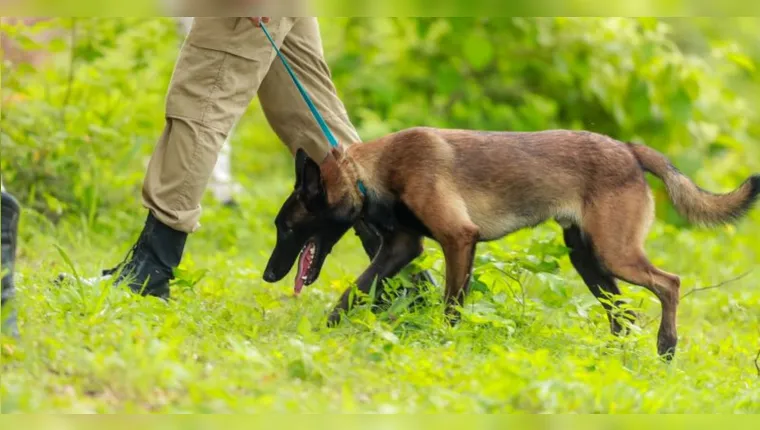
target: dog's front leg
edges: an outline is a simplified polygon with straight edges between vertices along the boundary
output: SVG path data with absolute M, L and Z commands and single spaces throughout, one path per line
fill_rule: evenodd
M 432 234 L 433 238 L 440 244 L 445 257 L 446 273 L 446 286 L 444 298 L 446 306 L 446 313 L 452 323 L 456 323 L 459 316 L 458 308 L 463 304 L 469 286 L 476 246 L 480 237 L 479 227 L 471 220 L 463 197 L 456 192 L 456 188 L 450 185 L 445 176 L 432 177 L 420 176 L 406 186 L 409 191 L 400 198 Z
M 382 290 L 384 281 L 396 275 L 423 252 L 423 241 L 421 236 L 401 231 L 397 231 L 385 236 L 378 252 L 368 268 L 360 275 L 356 282 L 357 289 L 365 294 L 369 293 L 375 281 L 378 295 Z M 342 314 L 350 309 L 352 304 L 351 297 L 352 288 L 348 288 L 343 294 L 328 318 L 328 325 L 333 326 L 339 322 Z

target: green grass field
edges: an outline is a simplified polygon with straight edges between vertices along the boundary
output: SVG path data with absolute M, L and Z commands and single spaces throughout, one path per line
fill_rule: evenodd
M 61 271 L 91 277 L 122 260 L 139 233 L 146 214 L 140 203 L 140 186 L 145 163 L 162 126 L 164 97 L 177 47 L 171 21 L 137 22 L 137 17 L 124 29 L 107 20 L 80 34 L 106 34 L 103 48 L 83 40 L 76 72 L 69 75 L 66 55 L 57 69 L 28 72 L 27 81 L 2 78 L 18 101 L 3 106 L 3 179 L 7 189 L 24 197 L 16 280 L 22 339 L 3 338 L 0 392 L 3 412 L 107 413 L 112 412 L 227 412 L 532 413 L 561 412 L 612 413 L 760 413 L 760 371 L 755 362 L 760 343 L 760 207 L 738 225 L 711 230 L 678 228 L 657 220 L 648 238 L 647 252 L 656 266 L 682 277 L 682 297 L 678 321 L 680 340 L 675 361 L 666 365 L 656 355 L 655 340 L 661 307 L 653 295 L 641 288 L 623 284 L 621 288 L 642 319 L 623 340 L 611 336 L 603 309 L 570 266 L 557 225 L 549 224 L 479 247 L 473 287 L 461 323 L 453 329 L 444 323 L 439 289 L 425 291 L 425 306 L 405 309 L 405 297 L 397 298 L 387 312 L 373 314 L 366 305 L 355 309 L 349 320 L 333 330 L 324 327 L 326 316 L 340 294 L 369 263 L 356 237 L 350 232 L 328 258 L 319 280 L 296 299 L 292 295 L 293 272 L 275 286 L 263 282 L 262 273 L 275 239 L 273 218 L 292 187 L 293 167 L 289 153 L 269 129 L 256 102 L 238 128 L 233 141 L 235 175 L 245 188 L 239 211 L 221 207 L 206 196 L 201 229 L 190 237 L 170 303 L 138 297 L 105 283 L 56 286 L 51 282 Z M 699 158 L 709 141 L 701 137 L 690 162 L 699 167 L 698 183 L 714 192 L 727 191 L 739 184 L 731 179 L 757 168 L 757 141 L 748 136 L 738 143 L 726 138 L 733 151 L 724 157 Z M 428 240 L 426 253 L 416 263 L 441 279 L 442 261 L 438 246 Z M 385 119 L 370 106 L 361 106 L 362 135 L 372 135 Z M 691 135 L 684 129 L 667 135 L 682 160 L 690 153 Z M 343 36 L 333 21 L 329 47 L 338 49 Z M 347 94 L 360 94 L 343 75 L 338 76 Z M 106 31 L 122 34 L 117 45 L 111 43 Z M 405 99 L 410 112 L 423 97 Z M 41 184 L 32 191 L 18 189 L 21 183 Z M 337 69 L 353 68 L 350 55 Z M 744 276 L 719 287 L 691 292 Z M 550 113 L 530 114 L 537 120 Z
M 366 306 L 355 310 L 350 321 L 335 329 L 323 328 L 326 313 L 340 293 L 367 263 L 357 239 L 349 233 L 329 258 L 319 280 L 297 299 L 291 295 L 292 274 L 276 285 L 264 284 L 260 275 L 274 241 L 273 216 L 292 185 L 290 157 L 258 120 L 240 131 L 237 148 L 247 164 L 240 178 L 247 188 L 239 212 L 206 202 L 202 229 L 191 237 L 171 303 L 137 297 L 106 284 L 56 287 L 49 281 L 62 271 L 71 272 L 67 258 L 81 276 L 91 276 L 119 261 L 132 243 L 145 216 L 135 198 L 134 213 L 113 213 L 127 228 L 108 234 L 87 230 L 86 223 L 66 222 L 54 228 L 30 212 L 24 214 L 17 280 L 22 340 L 3 339 L 2 406 L 4 412 L 535 412 L 760 412 L 760 378 L 753 362 L 760 346 L 760 275 L 757 271 L 720 288 L 696 292 L 682 299 L 679 318 L 680 342 L 676 361 L 666 366 L 655 355 L 655 336 L 660 307 L 652 295 L 635 286 L 622 286 L 633 305 L 642 308 L 642 323 L 624 340 L 613 339 L 601 307 L 561 256 L 557 274 L 516 268 L 509 283 L 497 263 L 481 261 L 476 270 L 478 285 L 468 302 L 464 322 L 452 329 L 443 323 L 439 290 L 427 291 L 427 306 L 404 311 L 402 298 L 388 313 L 372 314 Z M 758 265 L 760 220 L 757 213 L 737 226 L 713 231 L 678 230 L 656 223 L 646 247 L 656 265 L 682 275 L 683 293 L 734 278 Z M 479 248 L 480 254 L 496 260 L 543 258 L 541 250 L 559 244 L 558 227 L 546 225 Z M 418 262 L 440 276 L 441 262 L 438 246 L 429 241 L 427 254 Z M 242 143 L 253 134 L 267 137 L 259 144 Z

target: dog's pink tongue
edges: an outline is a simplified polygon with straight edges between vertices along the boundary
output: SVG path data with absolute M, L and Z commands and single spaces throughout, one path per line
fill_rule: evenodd
M 312 261 L 311 249 L 314 245 L 310 242 L 302 251 L 299 257 L 298 268 L 296 275 L 294 290 L 295 295 L 299 295 L 303 288 L 308 271 Z

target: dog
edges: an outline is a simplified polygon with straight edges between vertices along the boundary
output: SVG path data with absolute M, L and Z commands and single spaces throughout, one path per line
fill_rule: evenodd
M 391 278 L 422 253 L 424 236 L 440 243 L 445 259 L 445 294 L 446 314 L 455 324 L 469 287 L 476 247 L 479 242 L 497 240 L 513 232 L 552 220 L 560 223 L 571 262 L 589 289 L 603 303 L 613 335 L 621 335 L 624 319 L 634 322 L 637 316 L 631 311 L 616 312 L 620 294 L 616 279 L 649 289 L 661 302 L 661 320 L 657 337 L 657 354 L 669 361 L 674 356 L 677 343 L 676 315 L 679 302 L 680 277 L 656 268 L 644 253 L 644 240 L 654 218 L 654 201 L 644 173 L 650 173 L 664 182 L 668 194 L 677 211 L 693 224 L 712 226 L 738 221 L 749 211 L 760 195 L 760 175 L 751 176 L 733 192 L 715 195 L 698 187 L 659 152 L 645 145 L 622 142 L 607 136 L 587 131 L 553 130 L 530 132 L 496 132 L 417 127 L 402 130 L 365 143 L 333 148 L 320 163 L 310 159 L 303 150 L 297 150 L 294 189 L 275 218 L 277 240 L 263 276 L 268 283 L 282 280 L 298 258 L 296 290 L 316 281 L 326 257 L 348 229 L 360 219 L 380 232 L 383 242 L 377 255 L 356 281 L 356 287 L 366 295 L 375 281 L 379 292 L 385 279 Z M 329 316 L 328 325 L 335 325 L 351 304 L 351 289 L 346 290 Z M 609 295 L 618 299 L 610 304 Z

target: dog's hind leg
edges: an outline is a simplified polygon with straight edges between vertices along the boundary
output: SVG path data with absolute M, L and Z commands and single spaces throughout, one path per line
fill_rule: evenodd
M 675 352 L 677 341 L 676 316 L 680 293 L 680 280 L 678 276 L 663 271 L 653 266 L 644 253 L 643 246 L 645 236 L 652 219 L 653 203 L 644 180 L 621 187 L 613 193 L 598 197 L 585 209 L 584 220 L 584 228 L 588 233 L 603 266 L 618 279 L 647 288 L 658 297 L 662 307 L 661 321 L 658 333 L 657 349 L 659 354 L 667 360 L 671 360 Z
M 445 259 L 446 271 L 446 286 L 444 298 L 446 305 L 446 312 L 452 323 L 457 323 L 459 316 L 458 307 L 462 306 L 468 292 L 473 268 L 474 258 L 477 242 L 477 228 L 473 226 L 460 227 L 458 232 L 448 233 L 441 238 L 441 244 Z
M 423 252 L 423 240 L 421 236 L 401 231 L 397 231 L 385 237 L 376 255 L 369 266 L 359 277 L 356 282 L 357 289 L 365 294 L 369 294 L 374 282 L 377 296 L 381 293 L 384 281 L 396 275 Z M 339 322 L 342 313 L 348 311 L 352 304 L 351 298 L 352 288 L 348 288 L 342 295 L 338 303 L 334 308 L 328 319 L 328 325 L 333 326 Z
M 614 277 L 605 272 L 595 254 L 589 238 L 583 236 L 582 232 L 577 225 L 573 225 L 563 230 L 565 244 L 571 250 L 569 257 L 572 264 L 594 296 L 600 301 L 606 312 L 610 323 L 611 332 L 615 335 L 620 335 L 624 328 L 620 321 L 622 317 L 631 322 L 636 322 L 636 313 L 629 309 L 620 314 L 619 307 L 623 302 L 617 299 L 621 292 Z

